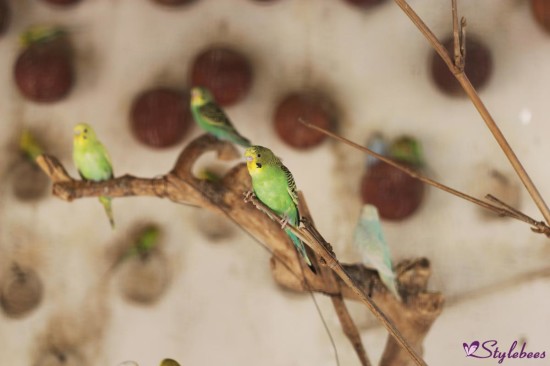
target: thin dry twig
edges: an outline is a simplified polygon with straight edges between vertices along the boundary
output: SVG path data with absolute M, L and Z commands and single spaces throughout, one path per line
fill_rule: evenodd
M 353 321 L 344 301 L 343 296 L 340 294 L 337 295 L 331 295 L 330 297 L 334 307 L 337 315 L 342 326 L 344 333 L 350 341 L 360 361 L 363 366 L 372 366 L 363 345 L 361 339 L 358 328 Z
M 454 62 L 456 66 L 459 70 L 464 71 L 466 54 L 466 21 L 464 17 L 461 20 L 460 25 L 458 21 L 458 16 L 457 5 L 456 0 L 452 0 L 453 27 L 454 49 Z
M 351 316 L 345 303 L 341 290 L 334 272 L 329 270 L 325 267 L 321 267 L 319 275 L 323 277 L 324 281 L 338 287 L 340 293 L 330 295 L 331 300 L 341 325 L 344 333 L 352 345 L 360 361 L 362 366 L 372 366 L 361 339 L 360 333 Z M 309 208 L 301 191 L 298 192 L 299 206 L 298 212 L 300 212 L 302 219 L 314 226 L 312 217 Z M 330 248 L 331 255 L 333 253 L 332 248 Z
M 414 362 L 419 365 L 425 364 L 418 354 L 422 349 L 422 343 L 429 327 L 441 312 L 444 300 L 440 294 L 414 291 L 417 281 L 427 282 L 427 274 L 411 269 L 405 272 L 416 280 L 405 283 L 401 288 L 409 302 L 396 309 L 395 300 L 389 295 L 376 274 L 361 265 L 341 265 L 335 258 L 331 248 L 322 246 L 314 237 L 321 235 L 312 230 L 305 230 L 288 227 L 302 237 L 306 243 L 315 243 L 313 249 L 317 254 L 322 253 L 329 267 L 321 267 L 321 272 L 334 267 L 336 281 L 327 281 L 328 276 L 317 276 L 308 271 L 301 272 L 301 262 L 297 257 L 292 243 L 279 224 L 243 201 L 243 192 L 251 190 L 251 183 L 245 164 L 237 164 L 218 182 L 203 181 L 193 175 L 192 168 L 196 160 L 208 151 L 215 151 L 222 160 L 239 155 L 233 146 L 207 135 L 203 135 L 190 143 L 181 153 L 173 170 L 167 174 L 151 179 L 134 177 L 129 175 L 103 182 L 85 182 L 72 179 L 54 156 L 40 155 L 36 161 L 53 182 L 53 193 L 60 198 L 69 201 L 80 198 L 107 195 L 112 197 L 141 196 L 155 196 L 169 199 L 177 203 L 201 207 L 226 216 L 259 241 L 266 244 L 273 253 L 271 264 L 274 278 L 282 286 L 302 291 L 311 290 L 331 296 L 340 294 L 345 298 L 362 301 L 382 319 L 397 340 L 389 340 L 386 348 L 387 360 L 381 364 L 385 366 L 409 365 L 411 361 L 410 354 L 414 357 Z M 373 284 L 379 284 L 378 291 L 373 295 L 377 302 L 389 312 L 412 343 L 408 343 L 377 305 L 365 295 L 365 290 Z M 402 320 L 399 314 L 408 314 Z M 420 301 L 426 298 L 430 301 Z
M 406 350 L 417 365 L 426 365 L 426 363 L 413 347 L 409 344 L 405 338 L 393 323 L 373 300 L 368 296 L 364 290 L 359 287 L 349 275 L 330 249 L 331 248 L 324 239 L 319 240 L 320 233 L 311 230 L 311 226 L 309 227 L 297 228 L 288 223 L 285 228 L 292 232 L 310 247 L 335 274 L 356 294 L 358 298 L 386 328 L 397 344 Z M 254 196 L 250 195 L 247 200 L 252 202 L 255 207 L 266 213 L 271 217 L 279 217 L 270 208 L 266 206 Z
M 426 38 L 448 67 L 462 87 L 481 116 L 492 134 L 508 159 L 525 187 L 542 214 L 547 224 L 550 224 L 550 210 L 526 171 L 497 125 L 490 113 L 487 109 L 469 80 L 460 64 L 455 64 L 446 50 L 429 28 L 409 5 L 406 0 L 394 0 L 398 5 Z M 452 10 L 453 24 L 457 24 L 458 14 L 456 7 L 456 0 L 452 0 L 453 12 Z M 453 31 L 458 32 L 457 26 Z M 455 34 L 455 42 L 458 42 Z M 455 51 L 458 44 L 455 43 Z M 461 24 L 465 24 L 464 19 Z
M 299 118 L 299 121 L 306 126 L 344 143 L 356 149 L 371 155 L 388 164 L 404 172 L 410 176 L 422 182 L 454 195 L 468 201 L 494 212 L 499 215 L 513 218 L 526 223 L 532 226 L 531 230 L 535 232 L 544 234 L 550 238 L 550 227 L 541 221 L 537 221 L 515 209 L 508 205 L 506 205 L 499 201 L 499 206 L 494 205 L 471 196 L 460 191 L 456 190 L 425 176 L 410 168 L 400 164 L 361 145 L 336 134 Z M 493 196 L 488 195 L 488 199 Z

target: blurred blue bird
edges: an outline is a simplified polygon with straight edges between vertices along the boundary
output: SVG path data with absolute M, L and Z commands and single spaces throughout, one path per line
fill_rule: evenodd
M 363 264 L 367 267 L 377 271 L 382 282 L 397 299 L 401 302 L 401 297 L 397 289 L 396 280 L 396 276 L 393 270 L 392 262 L 389 248 L 384 237 L 377 209 L 374 205 L 365 204 L 362 209 L 361 214 L 357 223 L 354 234 L 354 244 L 362 257 Z

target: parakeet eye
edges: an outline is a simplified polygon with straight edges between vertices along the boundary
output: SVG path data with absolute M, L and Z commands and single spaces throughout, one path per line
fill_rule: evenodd
M 86 129 L 85 128 L 83 132 L 86 133 L 89 131 Z
M 260 163 L 256 163 L 257 168 L 261 168 L 262 166 L 262 164 Z
M 261 156 L 261 154 L 257 154 L 257 157 L 260 158 Z

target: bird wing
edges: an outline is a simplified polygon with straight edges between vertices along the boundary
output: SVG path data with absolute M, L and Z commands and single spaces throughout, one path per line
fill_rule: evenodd
M 113 171 L 110 157 L 105 147 L 101 143 L 97 142 L 83 150 L 79 151 L 79 153 L 75 155 L 75 163 L 77 167 L 79 175 L 84 179 L 95 181 L 106 180 L 113 177 Z
M 298 197 L 296 185 L 293 177 L 291 173 L 286 166 L 285 166 L 281 164 L 281 168 L 285 175 L 286 180 L 287 184 L 287 191 L 295 205 L 298 207 Z
M 363 258 L 363 263 L 365 266 L 379 270 L 392 269 L 391 255 L 386 241 L 384 237 L 381 224 L 377 212 L 373 206 L 373 211 L 361 216 L 354 232 L 354 244 L 361 254 Z
M 99 142 L 98 143 L 98 147 L 97 145 L 98 152 L 101 156 L 103 161 L 106 166 L 106 169 L 110 170 L 110 177 L 111 179 L 114 175 L 113 166 L 111 158 L 107 150 L 104 145 Z
M 210 102 L 198 108 L 198 110 L 201 115 L 206 121 L 209 124 L 216 127 L 231 131 L 236 131 L 230 120 L 223 110 L 219 106 L 214 103 Z

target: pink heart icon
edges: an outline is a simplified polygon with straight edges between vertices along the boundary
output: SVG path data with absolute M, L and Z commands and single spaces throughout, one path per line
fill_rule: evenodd
M 467 357 L 472 355 L 478 348 L 480 343 L 477 341 L 473 341 L 469 346 L 467 343 L 463 343 L 463 347 L 465 351 Z

